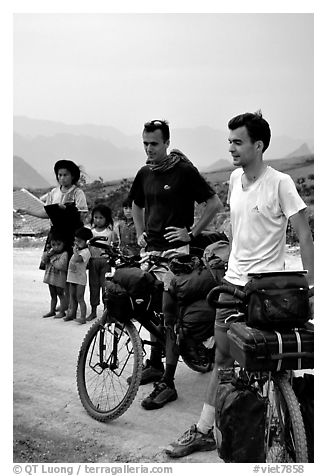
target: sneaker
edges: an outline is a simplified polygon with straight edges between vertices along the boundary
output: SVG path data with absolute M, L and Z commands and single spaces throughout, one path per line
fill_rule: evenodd
M 212 428 L 207 435 L 200 432 L 197 428 L 196 424 L 193 424 L 190 429 L 186 431 L 183 435 L 174 442 L 169 445 L 165 450 L 167 455 L 173 458 L 177 458 L 185 456 L 197 451 L 211 451 L 216 449 L 216 444 L 213 433 Z
M 142 368 L 142 375 L 140 385 L 144 385 L 152 382 L 156 382 L 160 381 L 164 373 L 164 367 L 162 363 L 160 369 L 151 366 L 151 362 L 148 358 Z M 131 381 L 131 377 L 127 377 L 127 382 L 130 386 Z
M 143 400 L 141 404 L 144 409 L 149 410 L 157 409 L 161 408 L 166 404 L 177 399 L 178 398 L 177 394 L 176 389 L 168 386 L 166 382 L 162 381 L 161 382 L 155 383 L 153 392 L 147 397 Z

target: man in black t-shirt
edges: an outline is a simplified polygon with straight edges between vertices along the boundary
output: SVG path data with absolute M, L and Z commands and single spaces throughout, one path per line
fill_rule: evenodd
M 182 152 L 176 149 L 167 154 L 167 150 L 170 143 L 170 134 L 168 121 L 154 120 L 144 125 L 143 136 L 143 143 L 147 158 L 146 165 L 139 170 L 134 180 L 129 197 L 133 202 L 132 211 L 138 239 L 138 244 L 145 249 L 146 253 L 154 253 L 169 258 L 179 254 L 188 254 L 190 241 L 205 228 L 222 206 L 221 202 L 212 187 L 208 184 Z M 142 406 L 147 410 L 160 408 L 170 401 L 176 400 L 177 394 L 174 384 L 174 376 L 178 360 L 178 351 L 174 329 L 177 317 L 168 290 L 172 275 L 169 271 L 158 274 L 158 278 L 164 282 L 163 304 L 166 332 L 166 367 L 165 372 L 161 361 L 161 350 L 152 346 L 150 358 L 146 363 L 143 371 L 141 384 L 156 382 L 154 390 L 147 398 L 142 401 Z M 206 203 L 199 220 L 194 227 L 194 203 Z

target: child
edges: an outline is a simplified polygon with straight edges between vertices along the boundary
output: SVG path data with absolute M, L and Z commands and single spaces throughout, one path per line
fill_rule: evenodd
M 75 232 L 75 237 L 73 250 L 73 254 L 69 262 L 67 279 L 67 283 L 69 283 L 69 291 L 70 295 L 69 310 L 63 320 L 66 321 L 74 320 L 81 324 L 86 324 L 86 304 L 84 300 L 84 295 L 87 279 L 86 268 L 90 258 L 90 252 L 87 245 L 87 241 L 92 237 L 92 233 L 90 229 L 85 227 L 82 227 Z M 80 318 L 76 318 L 78 303 L 80 307 Z
M 45 318 L 53 316 L 55 318 L 63 318 L 65 315 L 65 311 L 67 308 L 67 301 L 65 293 L 66 280 L 67 276 L 68 258 L 68 253 L 66 249 L 63 237 L 57 232 L 53 230 L 50 235 L 49 239 L 50 245 L 48 250 L 43 252 L 42 258 L 45 264 L 45 273 L 43 282 L 48 284 L 51 298 L 50 305 L 50 311 L 42 316 Z M 57 298 L 59 297 L 60 303 L 59 313 L 56 315 Z
M 91 257 L 89 263 L 89 283 L 90 295 L 91 313 L 86 319 L 86 321 L 91 321 L 97 317 L 97 307 L 100 303 L 100 289 L 103 289 L 105 281 L 105 273 L 107 270 L 107 258 L 100 255 L 104 250 L 91 246 L 89 246 Z M 107 205 L 99 204 L 93 208 L 91 216 L 91 230 L 94 237 L 106 237 L 109 243 L 114 243 L 119 241 L 113 229 L 112 211 Z
M 136 231 L 133 220 L 132 213 L 132 200 L 128 199 L 124 200 L 122 205 L 123 207 L 124 219 L 119 222 L 116 229 L 119 240 L 119 246 L 122 253 L 129 256 L 139 255 L 141 249 L 137 242 L 137 236 Z

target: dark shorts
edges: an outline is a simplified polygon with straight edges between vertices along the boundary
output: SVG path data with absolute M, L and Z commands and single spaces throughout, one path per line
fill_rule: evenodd
M 238 316 L 237 321 L 244 320 L 244 314 L 239 311 L 238 309 L 234 308 L 229 309 L 223 308 L 221 309 L 217 309 L 216 312 L 215 324 L 215 328 L 219 328 L 219 330 L 225 331 L 229 330 L 230 324 L 235 321 L 232 318 L 225 322 L 226 319 L 233 315 Z M 219 301 L 231 301 L 235 300 L 235 296 L 234 298 L 231 294 L 221 293 L 219 297 Z M 231 283 L 224 279 L 222 279 L 222 284 L 226 284 L 234 287 L 240 290 L 244 290 L 244 286 L 236 285 Z M 240 317 L 243 316 L 243 319 Z

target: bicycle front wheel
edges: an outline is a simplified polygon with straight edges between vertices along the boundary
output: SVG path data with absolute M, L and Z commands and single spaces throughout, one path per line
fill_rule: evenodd
M 292 388 L 287 375 L 273 375 L 270 384 L 268 392 L 268 404 L 266 422 L 266 438 L 265 442 L 266 450 L 266 462 L 292 462 L 303 463 L 308 462 L 308 456 L 306 435 L 299 403 Z
M 93 418 L 99 421 L 107 421 L 116 419 L 124 413 L 131 405 L 136 395 L 141 380 L 142 370 L 142 347 L 140 337 L 133 323 L 122 324 L 118 323 L 106 324 L 96 321 L 88 331 L 80 348 L 77 365 L 77 386 L 80 400 L 88 414 Z

